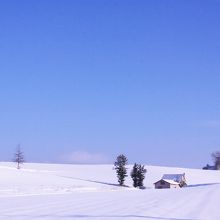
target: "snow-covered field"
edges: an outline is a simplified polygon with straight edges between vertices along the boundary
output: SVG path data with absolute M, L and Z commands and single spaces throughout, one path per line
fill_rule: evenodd
M 148 170 L 145 181 L 146 190 L 133 189 L 131 180 L 129 176 L 126 181 L 127 187 L 121 187 L 117 186 L 117 179 L 112 165 L 68 165 L 46 164 L 24 164 L 21 170 L 15 169 L 15 164 L 11 163 L 0 163 L 0 220 L 29 220 L 33 219 L 56 220 L 66 219 L 93 220 L 138 220 L 142 219 L 165 220 L 180 220 L 201 219 L 220 220 L 220 172 L 216 171 L 208 171 L 191 169 L 145 166 Z M 153 183 L 160 179 L 164 173 L 185 173 L 189 187 L 180 189 L 169 189 L 157 190 L 153 188 Z

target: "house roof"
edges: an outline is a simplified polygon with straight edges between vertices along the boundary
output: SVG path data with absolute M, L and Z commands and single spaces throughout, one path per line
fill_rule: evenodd
M 175 182 L 179 182 L 178 183 L 185 179 L 185 174 L 164 174 L 162 178 L 164 180 L 171 180 Z

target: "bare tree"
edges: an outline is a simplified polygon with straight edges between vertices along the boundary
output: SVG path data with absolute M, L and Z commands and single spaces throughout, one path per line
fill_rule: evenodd
M 16 151 L 14 155 L 14 162 L 18 163 L 17 164 L 17 169 L 18 169 L 22 168 L 20 166 L 23 162 L 24 164 L 24 155 L 22 151 L 21 150 L 20 145 L 18 145 Z
M 212 157 L 214 161 L 215 168 L 216 170 L 220 170 L 220 151 L 215 151 L 217 152 L 212 153 Z

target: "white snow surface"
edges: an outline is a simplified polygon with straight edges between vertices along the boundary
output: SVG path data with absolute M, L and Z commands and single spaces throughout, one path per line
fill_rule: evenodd
M 179 183 L 175 181 L 168 179 L 162 179 L 166 182 L 174 185 L 179 185 Z
M 87 220 L 160 220 L 220 220 L 220 210 L 219 206 L 220 190 L 220 171 L 202 170 L 183 168 L 174 168 L 166 167 L 146 166 L 147 170 L 146 178 L 144 182 L 146 189 L 142 190 L 133 188 L 131 178 L 128 176 L 125 183 L 127 187 L 119 187 L 113 165 L 82 165 L 38 164 L 30 163 L 24 164 L 19 171 L 14 163 L 10 163 L 0 162 L 0 220 L 30 220 L 34 219 L 41 220 L 66 220 L 70 219 Z M 164 173 L 185 173 L 188 187 L 179 189 L 154 189 L 153 183 L 160 180 Z M 128 166 L 128 175 L 132 167 Z

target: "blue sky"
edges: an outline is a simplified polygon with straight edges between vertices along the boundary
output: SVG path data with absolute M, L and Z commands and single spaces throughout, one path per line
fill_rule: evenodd
M 50 162 L 99 163 L 112 163 L 118 154 L 124 153 L 131 163 L 137 162 L 156 165 L 198 167 L 211 163 L 210 154 L 216 150 L 220 150 L 220 30 L 220 2 L 216 0 L 208 1 L 167 1 L 95 0 L 25 1 L 27 0 L 15 1 L 0 1 L 0 105 L 1 109 L 0 122 L 0 160 L 11 160 L 15 147 L 20 143 L 28 161 Z

